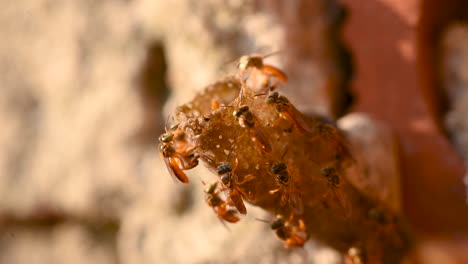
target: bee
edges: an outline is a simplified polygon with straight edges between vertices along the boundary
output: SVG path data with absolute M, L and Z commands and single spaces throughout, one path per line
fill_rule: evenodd
M 380 224 L 384 225 L 390 223 L 389 218 L 388 216 L 383 209 L 377 208 L 372 208 L 368 213 L 368 217 L 372 220 Z
M 272 92 L 274 93 L 270 93 L 266 99 L 266 104 L 274 107 L 275 110 L 278 114 L 280 118 L 274 122 L 274 126 L 282 119 L 286 120 L 293 124 L 300 132 L 305 133 L 310 133 L 312 130 L 303 116 L 302 113 L 295 108 L 286 97 L 280 95 L 276 92 Z
M 271 152 L 271 146 L 265 135 L 262 130 L 257 119 L 250 110 L 247 105 L 242 105 L 236 109 L 233 113 L 233 115 L 238 122 L 241 127 L 246 128 L 252 133 L 252 140 L 256 142 L 260 148 L 265 152 Z
M 298 219 L 298 225 L 293 225 L 291 220 L 287 221 L 283 215 L 277 215 L 275 219 L 271 222 L 270 227 L 275 233 L 278 239 L 283 241 L 285 248 L 296 247 L 302 247 L 306 240 L 302 233 L 304 233 L 305 229 L 305 225 L 303 221 Z M 268 221 L 260 219 L 257 220 L 268 223 Z
M 225 162 L 221 163 L 217 168 L 217 173 L 220 177 L 220 181 L 224 190 L 228 190 L 227 197 L 228 204 L 234 205 L 238 212 L 245 215 L 247 211 L 244 203 L 242 197 L 252 200 L 254 199 L 253 193 L 247 193 L 239 186 L 252 180 L 254 177 L 250 174 L 244 177 L 245 178 L 241 181 L 238 180 L 238 174 L 234 173 L 236 169 L 239 161 L 235 158 L 235 165 L 233 169 L 230 162 Z
M 325 167 L 321 169 L 320 174 L 327 179 L 328 186 L 329 188 L 327 192 L 324 196 L 325 198 L 331 193 L 339 205 L 343 210 L 345 215 L 345 217 L 349 217 L 351 214 L 351 208 L 349 200 L 344 196 L 340 189 L 341 183 L 340 177 L 337 172 L 335 168 L 331 167 Z
M 299 195 L 299 193 L 295 186 L 287 169 L 287 165 L 283 162 L 276 162 L 271 165 L 270 169 L 270 173 L 274 175 L 278 185 L 278 189 L 270 190 L 269 193 L 272 194 L 281 191 L 281 200 L 280 205 L 283 206 L 288 203 L 296 213 L 300 215 L 303 214 L 303 204 L 302 200 Z M 286 153 L 286 151 L 283 155 L 283 158 Z
M 337 127 L 332 124 L 327 123 L 323 122 L 318 122 L 312 131 L 311 137 L 307 139 L 311 142 L 318 140 L 325 140 L 332 146 L 333 146 L 336 151 L 337 155 L 336 155 L 338 160 L 345 160 L 352 161 L 354 160 L 350 151 L 349 145 L 343 135 L 341 135 Z
M 393 236 L 397 232 L 404 232 L 398 226 L 398 218 L 387 209 L 380 207 L 378 208 L 373 208 L 368 211 L 368 218 L 379 225 L 378 232 L 377 230 L 379 236 L 392 237 L 394 243 L 402 246 L 406 244 L 405 239 L 401 236 Z
M 261 86 L 263 90 L 268 87 L 269 90 L 272 91 L 282 82 L 283 83 L 287 82 L 288 79 L 285 73 L 279 69 L 271 65 L 266 64 L 263 62 L 264 58 L 273 54 L 273 53 L 266 55 L 255 54 L 245 55 L 240 58 L 238 64 L 238 68 L 242 76 L 246 71 L 251 69 L 255 69 L 261 73 L 264 78 L 264 81 Z M 273 77 L 275 78 L 275 82 L 271 84 L 269 80 Z
M 236 215 L 236 211 L 228 208 L 228 205 L 226 201 L 222 200 L 219 194 L 221 190 L 217 188 L 218 186 L 218 182 L 215 182 L 208 187 L 205 191 L 205 199 L 208 205 L 213 208 L 214 212 L 215 212 L 219 219 L 232 223 L 237 223 L 240 219 Z
M 198 165 L 198 160 L 199 156 L 195 154 L 196 147 L 188 147 L 188 143 L 183 138 L 183 132 L 178 131 L 179 127 L 177 124 L 164 133 L 159 137 L 160 147 L 160 154 L 164 161 L 168 170 L 173 177 L 177 178 L 180 182 L 184 183 L 188 183 L 189 179 L 183 170 L 188 170 L 193 168 Z M 173 146 L 177 144 L 177 147 Z

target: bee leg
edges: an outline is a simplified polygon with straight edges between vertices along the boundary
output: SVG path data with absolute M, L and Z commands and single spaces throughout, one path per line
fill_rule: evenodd
M 250 175 L 245 176 L 243 180 L 238 182 L 237 181 L 237 185 L 241 185 L 254 179 L 255 178 L 252 174 L 248 174 Z

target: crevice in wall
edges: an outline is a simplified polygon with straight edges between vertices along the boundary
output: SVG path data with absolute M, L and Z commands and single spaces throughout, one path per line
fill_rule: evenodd
M 163 116 L 162 111 L 164 103 L 167 99 L 169 94 L 169 90 L 166 79 L 167 65 L 164 46 L 161 42 L 152 42 L 147 47 L 146 54 L 141 66 L 136 77 L 136 84 L 141 101 L 143 112 L 142 123 L 136 136 L 139 142 L 143 145 L 154 145 L 156 138 L 164 129 L 164 120 L 167 118 Z

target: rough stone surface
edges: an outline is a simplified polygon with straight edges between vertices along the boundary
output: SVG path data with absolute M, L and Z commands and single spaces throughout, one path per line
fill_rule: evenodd
M 117 263 L 134 263 L 177 262 L 208 263 L 228 259 L 233 263 L 249 258 L 252 262 L 269 263 L 273 260 L 299 263 L 307 259 L 320 263 L 338 263 L 341 258 L 331 251 L 311 242 L 306 246 L 308 254 L 286 251 L 261 221 L 249 219 L 227 231 L 203 202 L 201 183 L 192 188 L 172 183 L 158 155 L 156 145 L 158 135 L 163 129 L 163 119 L 179 104 L 191 99 L 195 92 L 233 69 L 236 63 L 228 63 L 244 53 L 282 50 L 289 41 L 285 36 L 285 25 L 255 1 L 242 0 L 220 1 L 88 1 L 24 0 L 3 4 L 0 13 L 0 32 L 3 37 L 0 46 L 0 81 L 3 90 L 0 99 L 0 119 L 2 126 L 0 133 L 0 225 L 0 263 Z M 295 78 L 305 89 L 320 90 L 328 77 L 327 71 L 322 71 L 320 65 L 328 61 L 325 57 L 318 59 L 312 56 L 306 62 L 312 67 Z M 324 31 L 327 27 L 325 9 L 316 9 L 314 24 L 305 27 L 313 31 L 314 25 Z M 320 106 L 323 113 L 329 113 L 329 102 L 309 96 L 299 103 Z M 107 224 L 121 226 L 109 234 L 94 231 Z M 294 20 L 298 7 L 291 5 L 289 10 L 291 26 L 301 21 Z M 161 114 L 169 86 L 172 98 L 166 104 L 166 114 Z M 269 62 L 280 65 L 281 54 L 269 58 Z M 315 42 L 320 43 L 328 36 L 316 32 Z M 320 54 L 321 49 L 311 49 L 306 54 Z M 206 175 L 208 171 L 199 171 L 193 175 Z M 157 80 L 150 79 L 151 74 L 159 76 Z M 311 81 L 309 71 L 314 73 Z
M 5 39 L 0 50 L 2 91 L 0 117 L 4 124 L 0 138 L 3 151 L 0 157 L 0 169 L 2 176 L 0 183 L 0 214 L 28 215 L 38 207 L 45 206 L 61 213 L 82 216 L 116 218 L 120 207 L 124 207 L 132 193 L 134 172 L 137 165 L 137 156 L 129 155 L 133 150 L 128 140 L 139 124 L 141 108 L 131 81 L 142 55 L 143 42 L 135 37 L 136 17 L 122 21 L 117 17 L 127 14 L 127 4 L 92 3 L 69 1 L 37 1 L 20 4 L 9 4 L 2 9 L 0 16 L 4 20 L 0 29 Z
M 37 264 L 56 263 L 69 263 L 73 264 L 88 263 L 97 263 L 108 264 L 117 263 L 117 258 L 115 244 L 115 232 L 102 227 L 98 228 L 88 226 L 77 223 L 69 223 L 65 222 L 50 226 L 10 226 L 6 229 L 3 229 L 0 238 L 0 263 L 22 264 L 25 263 Z

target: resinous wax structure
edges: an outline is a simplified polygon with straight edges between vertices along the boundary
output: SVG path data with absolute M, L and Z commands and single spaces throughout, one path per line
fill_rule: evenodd
M 207 185 L 205 195 L 207 204 L 223 222 L 236 223 L 247 213 L 245 202 L 258 206 L 271 213 L 270 225 L 273 232 L 287 247 L 301 247 L 312 236 L 345 254 L 355 254 L 351 258 L 363 263 L 399 263 L 409 247 L 408 235 L 398 215 L 382 202 L 361 192 L 346 179 L 345 170 L 354 163 L 350 147 L 342 134 L 334 124 L 317 116 L 305 116 L 285 97 L 277 90 L 294 88 L 285 85 L 279 86 L 287 81 L 286 75 L 276 67 L 264 64 L 262 55 L 251 55 L 240 58 L 237 73 L 208 86 L 190 102 L 178 107 L 174 113 L 175 124 L 160 136 L 160 152 L 170 173 L 181 182 L 188 183 L 189 179 L 185 171 L 197 166 L 201 159 L 218 177 L 218 181 Z

